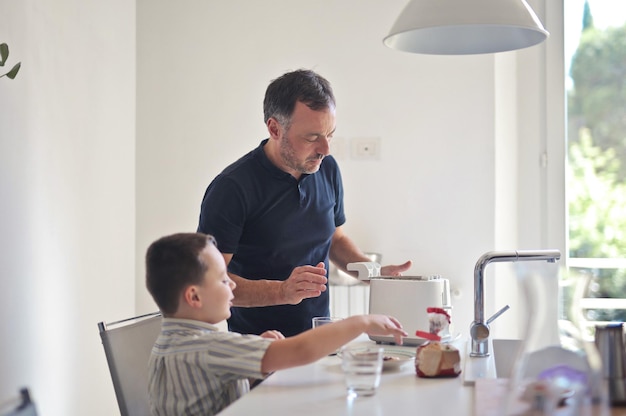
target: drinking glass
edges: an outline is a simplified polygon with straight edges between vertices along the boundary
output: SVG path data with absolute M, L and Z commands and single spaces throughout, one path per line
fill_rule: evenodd
M 312 320 L 312 328 L 316 328 L 322 325 L 335 322 L 342 320 L 342 318 L 334 317 L 313 317 Z M 338 349 L 333 352 L 328 355 L 336 355 L 339 353 L 339 349 Z
M 374 395 L 380 383 L 383 361 L 383 353 L 384 349 L 380 347 L 372 347 L 352 346 L 348 345 L 341 348 L 342 368 L 344 372 L 348 396 L 353 397 Z
M 333 317 L 313 317 L 312 320 L 312 327 L 315 328 L 322 325 L 329 323 L 335 322 L 340 320 L 343 318 Z

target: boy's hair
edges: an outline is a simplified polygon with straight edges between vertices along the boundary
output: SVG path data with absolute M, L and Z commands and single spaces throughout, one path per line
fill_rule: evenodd
M 274 117 L 284 128 L 288 129 L 295 106 L 298 101 L 302 102 L 311 109 L 317 111 L 329 108 L 335 107 L 335 98 L 330 83 L 324 78 L 313 71 L 301 69 L 287 73 L 272 81 L 266 90 L 264 101 L 264 120 L 266 124 L 269 118 Z
M 149 246 L 146 255 L 146 286 L 164 316 L 170 316 L 177 311 L 180 297 L 186 287 L 195 284 L 201 284 L 208 265 L 200 260 L 199 254 L 209 244 L 217 245 L 214 237 L 200 233 L 179 233 L 160 238 Z

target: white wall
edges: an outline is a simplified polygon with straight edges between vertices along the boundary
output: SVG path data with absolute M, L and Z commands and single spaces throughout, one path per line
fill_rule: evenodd
M 135 155 L 135 3 L 126 1 L 44 0 L 0 1 L 0 42 L 8 42 L 10 49 L 9 66 L 21 60 L 22 66 L 16 80 L 0 79 L 0 317 L 0 401 L 14 395 L 22 385 L 29 387 L 42 415 L 111 415 L 118 411 L 96 324 L 100 321 L 117 319 L 134 314 Z
M 508 54 L 498 54 L 496 60 L 496 73 L 497 109 L 495 114 L 497 127 L 496 144 L 496 247 L 509 247 L 522 249 L 545 248 L 560 249 L 563 259 L 556 264 L 541 263 L 508 265 L 498 264 L 488 267 L 487 279 L 493 284 L 492 297 L 487 303 L 493 305 L 494 311 L 509 303 L 512 309 L 494 323 L 496 336 L 518 338 L 527 319 L 536 319 L 537 311 L 536 304 L 527 306 L 517 290 L 520 283 L 517 278 L 523 278 L 528 270 L 541 270 L 549 290 L 546 296 L 551 302 L 544 306 L 552 324 L 545 326 L 544 338 L 555 340 L 556 332 L 555 321 L 558 316 L 558 277 L 565 264 L 565 127 L 563 43 L 563 5 L 561 1 L 547 2 L 535 1 L 532 5 L 550 32 L 548 40 L 539 46 Z
M 226 165 L 254 147 L 266 136 L 262 115 L 263 94 L 269 81 L 286 71 L 302 67 L 313 68 L 332 81 L 338 103 L 335 141 L 349 148 L 350 140 L 360 137 L 381 137 L 381 161 L 352 160 L 346 148 L 337 152 L 344 179 L 347 216 L 346 230 L 364 250 L 383 253 L 385 264 L 414 260 L 413 274 L 440 274 L 450 278 L 461 295 L 454 301 L 460 312 L 469 310 L 472 300 L 472 266 L 481 253 L 494 247 L 494 55 L 457 57 L 422 56 L 397 52 L 384 47 L 381 41 L 406 1 L 357 0 L 337 2 L 329 0 L 303 3 L 284 0 L 268 4 L 242 1 L 215 3 L 200 0 L 181 3 L 151 0 L 138 2 L 138 52 L 137 219 L 138 305 L 146 311 L 154 309 L 151 298 L 138 288 L 143 284 L 143 253 L 150 241 L 163 234 L 183 230 L 195 230 L 201 199 L 206 186 Z M 457 314 L 460 328 L 470 326 L 465 313 Z
M 143 285 L 143 254 L 149 242 L 166 233 L 196 229 L 200 202 L 207 185 L 216 174 L 267 136 L 262 118 L 262 98 L 269 81 L 285 72 L 302 67 L 315 69 L 332 82 L 337 100 L 337 130 L 332 147 L 342 169 L 346 193 L 347 231 L 363 250 L 383 253 L 383 263 L 399 263 L 412 258 L 412 274 L 440 274 L 451 279 L 454 292 L 454 318 L 459 329 L 466 332 L 473 317 L 473 267 L 480 255 L 489 250 L 549 248 L 544 225 L 546 191 L 544 169 L 538 163 L 546 133 L 546 108 L 542 104 L 546 94 L 545 62 L 546 44 L 518 52 L 491 55 L 447 57 L 408 54 L 388 49 L 381 42 L 407 0 L 322 0 L 311 2 L 284 0 L 261 3 L 237 0 L 227 2 L 138 0 L 137 271 L 137 303 L 144 312 L 155 308 Z M 382 145 L 380 161 L 356 161 L 349 153 L 353 138 L 380 137 Z M 513 281 L 502 281 L 500 292 L 494 292 L 495 281 L 488 277 L 487 314 L 501 307 L 501 293 L 512 293 Z M 517 313 L 511 312 L 512 325 L 502 324 L 515 329 Z

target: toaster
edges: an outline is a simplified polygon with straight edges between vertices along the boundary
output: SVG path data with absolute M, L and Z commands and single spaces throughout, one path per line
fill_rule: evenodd
M 444 309 L 449 313 L 452 308 L 450 297 L 449 281 L 436 275 L 428 276 L 380 276 L 380 264 L 373 262 L 348 263 L 347 270 L 358 272 L 358 279 L 364 281 L 370 281 L 369 314 L 382 314 L 392 316 L 399 320 L 405 330 L 410 335 L 403 339 L 404 345 L 419 345 L 428 340 L 414 335 L 417 330 L 429 332 L 429 320 L 427 308 L 436 307 Z M 370 339 L 379 343 L 395 344 L 393 336 L 374 336 L 370 335 Z M 441 341 L 446 341 L 444 336 Z

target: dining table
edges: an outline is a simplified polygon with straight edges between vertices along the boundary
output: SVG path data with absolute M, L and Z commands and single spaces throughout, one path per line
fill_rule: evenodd
M 408 360 L 392 368 L 383 370 L 379 387 L 373 396 L 357 397 L 348 395 L 339 355 L 330 355 L 310 364 L 278 371 L 271 375 L 241 398 L 230 405 L 221 412 L 220 416 L 259 414 L 275 415 L 320 416 L 348 415 L 361 416 L 404 415 L 474 415 L 474 388 L 463 384 L 462 377 L 444 378 L 422 378 L 417 376 L 413 360 Z M 415 355 L 416 346 L 379 345 L 365 336 L 361 336 L 351 343 L 366 346 L 380 346 L 389 350 Z M 461 352 L 466 340 L 458 338 L 454 343 Z
M 413 360 L 408 360 L 382 371 L 380 385 L 373 396 L 357 397 L 348 394 L 339 355 L 330 355 L 310 364 L 278 371 L 270 375 L 248 393 L 220 412 L 220 416 L 266 415 L 331 416 L 435 415 L 476 416 L 499 416 L 498 403 L 506 392 L 506 379 L 484 378 L 469 384 L 462 376 L 442 378 L 418 378 Z M 370 340 L 365 334 L 349 344 L 383 347 L 393 355 L 397 352 L 402 356 L 415 355 L 417 347 L 380 344 Z M 465 370 L 464 361 L 467 339 L 460 337 L 451 342 L 461 353 L 461 369 Z M 626 407 L 609 407 L 606 412 L 591 412 L 603 416 L 626 416 Z M 568 416 L 573 413 L 571 409 L 563 408 L 556 415 Z

